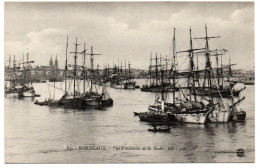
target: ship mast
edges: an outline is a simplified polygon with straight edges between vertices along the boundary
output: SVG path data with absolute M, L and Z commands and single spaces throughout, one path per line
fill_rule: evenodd
M 232 73 L 231 64 L 231 59 L 229 54 L 229 77 L 232 77 Z
M 77 54 L 80 52 L 77 52 L 77 48 L 79 44 L 77 42 L 77 36 L 76 39 L 76 43 L 74 43 L 75 47 L 75 52 L 69 52 L 74 54 L 74 60 L 73 75 L 73 84 L 74 82 L 73 87 L 73 98 L 75 98 L 76 94 L 75 89 L 76 91 L 76 82 L 77 68 L 77 56 L 78 58 Z
M 173 38 L 173 64 L 172 69 L 173 75 L 172 73 L 173 85 L 173 104 L 175 104 L 175 86 L 176 88 L 175 83 L 175 79 L 176 65 L 176 41 L 175 37 L 176 39 L 175 35 L 175 31 L 176 29 L 174 26 L 174 31 L 173 35 L 174 33 Z
M 192 89 L 194 93 L 194 97 L 195 101 L 197 101 L 195 87 L 194 71 L 194 62 L 193 57 L 194 59 L 193 52 L 193 47 L 192 40 L 191 31 L 191 27 L 190 30 L 190 49 L 189 53 L 190 59 L 190 72 L 191 74 L 189 75 L 189 79 L 191 75 L 192 77 L 192 86 L 190 90 L 191 91 Z M 188 84 L 190 83 L 189 81 Z M 190 99 L 191 101 L 191 98 Z
M 150 85 L 153 83 L 151 81 L 152 77 L 152 73 L 151 75 L 152 71 L 151 73 L 152 63 L 152 53 L 151 51 L 150 62 L 149 71 Z
M 56 78 L 56 66 L 54 66 L 54 70 L 53 81 L 54 85 L 53 90 L 54 88 L 53 100 L 55 100 L 55 89 L 56 85 L 55 87 L 56 82 L 55 84 Z M 57 59 L 57 54 L 56 56 L 56 61 Z
M 208 41 L 213 38 L 220 38 L 220 36 L 213 37 L 209 37 L 208 34 L 207 29 L 207 25 L 205 25 L 205 27 L 206 37 L 198 38 L 193 38 L 196 39 L 204 39 L 206 42 L 206 55 L 205 53 L 206 59 L 206 68 L 205 72 L 204 79 L 203 87 L 205 87 L 205 82 L 208 75 L 208 87 L 210 87 L 210 91 L 211 99 L 213 102 L 212 90 L 212 86 L 211 73 L 212 69 L 210 60 L 209 45 Z
M 131 65 L 129 60 L 128 66 L 129 70 L 128 75 L 129 77 L 128 77 L 130 81 L 130 73 L 131 73 L 130 70 L 130 65 Z
M 223 54 L 221 54 L 221 71 L 222 83 L 222 87 L 224 87 L 224 80 L 223 67 L 223 63 L 222 58 L 223 60 Z
M 118 68 L 117 70 L 118 72 L 118 76 L 120 74 L 119 63 L 119 57 L 118 59 L 118 66 L 117 64 Z
M 160 54 L 159 63 L 159 67 L 163 66 L 162 65 L 162 61 L 161 52 Z M 162 83 L 162 81 L 160 82 L 160 78 L 158 78 L 159 82 L 161 83 Z
M 187 84 L 188 84 L 187 88 L 188 87 L 190 91 L 190 101 L 192 96 L 191 94 L 191 91 L 195 92 L 194 93 L 194 97 L 195 101 L 197 100 L 196 96 L 195 85 L 194 68 L 195 68 L 194 63 L 194 58 L 193 51 L 196 50 L 202 50 L 200 49 L 193 49 L 192 37 L 191 32 L 191 28 L 189 29 L 190 37 L 190 49 L 185 51 L 181 51 L 177 53 L 188 52 L 189 54 L 189 67 L 188 80 Z M 189 78 L 192 78 L 192 86 L 190 86 L 191 81 L 190 81 L 191 79 Z
M 67 91 L 67 77 L 68 71 L 67 58 L 68 42 L 68 34 L 67 36 L 66 49 L 66 55 L 65 68 L 65 94 Z
M 29 77 L 28 85 L 30 82 L 32 86 L 31 74 L 30 67 L 31 63 L 34 63 L 34 61 L 29 61 L 29 54 L 27 50 L 27 62 L 23 62 L 26 63 L 26 72 L 28 72 L 24 74 L 28 74 L 28 79 Z M 26 81 L 28 80 L 26 79 L 25 79 Z M 28 48 L 27 49 L 28 51 Z
M 208 52 L 206 52 L 206 69 L 208 69 L 210 70 L 207 70 L 208 74 L 208 78 L 209 76 L 208 81 L 208 85 L 211 89 L 212 85 L 211 80 L 211 75 L 210 71 L 211 67 L 210 57 Z M 206 39 L 206 51 L 209 51 L 208 37 L 207 30 L 207 26 L 205 26 L 206 36 L 205 41 Z M 212 88 L 211 91 L 212 93 Z
M 97 55 L 102 55 L 100 54 L 94 54 L 93 51 L 93 46 L 91 46 L 91 53 L 87 54 L 90 55 L 91 69 L 92 77 L 93 79 L 94 73 L 94 56 Z M 91 85 L 90 92 L 92 92 L 92 78 L 91 81 Z
M 24 52 L 23 54 L 23 61 L 24 63 Z M 24 64 L 23 65 L 23 71 L 25 69 Z
M 29 61 L 29 54 L 27 50 L 27 65 L 26 65 L 26 72 L 27 72 L 27 74 L 29 75 L 29 64 L 28 61 Z M 30 81 L 28 81 L 28 84 L 30 83 Z M 25 78 L 25 81 L 26 81 L 26 78 Z M 28 49 L 27 49 L 28 50 Z M 27 83 L 27 82 L 26 82 Z
M 122 61 L 121 59 L 121 67 L 119 68 L 121 68 L 120 72 L 120 76 L 124 75 L 123 74 L 123 70 Z
M 86 75 L 85 65 L 85 61 L 86 53 L 85 55 L 86 51 L 86 47 L 84 42 L 84 49 L 83 54 L 84 52 L 83 59 L 83 92 L 85 95 L 85 89 Z
M 222 53 L 218 53 L 218 51 L 216 48 L 215 52 L 216 52 L 214 56 L 216 56 L 216 60 L 217 72 L 216 70 L 218 82 L 218 86 L 222 88 L 223 86 L 223 73 L 222 68 L 223 70 L 222 63 Z M 221 64 L 219 68 L 219 65 L 219 56 L 221 56 Z M 222 78 L 222 85 L 220 85 L 220 78 Z
M 15 87 L 16 83 L 16 65 L 15 54 L 14 56 L 13 65 L 14 69 L 13 73 L 14 71 L 14 78 L 13 83 Z
M 156 75 L 156 86 L 158 86 L 158 64 L 157 66 L 158 62 L 157 53 L 156 54 L 156 59 L 155 57 L 156 63 L 155 67 Z
M 124 73 L 125 77 L 125 81 L 127 78 L 127 71 L 126 60 L 125 62 L 125 75 Z
M 166 54 L 165 65 L 166 63 L 165 67 L 167 73 L 168 67 L 168 59 Z
M 163 83 L 164 75 L 164 69 L 162 66 L 161 71 L 161 88 L 162 86 L 161 94 L 161 98 L 162 96 L 161 101 L 161 108 L 163 114 L 164 112 L 164 98 L 165 100 L 164 95 L 164 81 Z
M 9 53 L 9 71 L 11 68 L 11 55 Z
M 208 71 L 208 75 L 209 79 L 208 80 L 208 84 L 210 88 L 211 94 L 210 92 L 212 101 L 213 102 L 212 90 L 212 86 L 211 73 L 211 69 L 212 69 L 210 60 L 210 56 L 209 52 L 206 52 L 206 61 L 207 59 L 206 68 L 210 69 Z M 216 37 L 208 37 L 207 30 L 207 26 L 205 25 L 206 36 L 205 40 L 206 38 L 206 50 L 209 51 L 209 47 L 208 40 L 211 38 L 218 38 Z

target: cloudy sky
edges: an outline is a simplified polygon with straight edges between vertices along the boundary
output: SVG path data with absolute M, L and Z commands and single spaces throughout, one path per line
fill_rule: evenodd
M 205 24 L 207 24 L 209 36 L 220 36 L 220 39 L 212 39 L 209 44 L 211 49 L 227 49 L 233 63 L 237 63 L 236 68 L 242 68 L 248 70 L 254 69 L 254 4 L 242 2 L 199 2 L 158 2 L 150 3 L 146 2 L 118 3 L 43 3 L 38 2 L 34 3 L 13 3 L 9 2 L 5 4 L 4 20 L 5 34 L 4 48 L 5 60 L 8 60 L 9 55 L 16 55 L 21 61 L 23 53 L 29 52 L 31 59 L 35 60 L 36 65 L 48 65 L 49 60 L 51 55 L 58 57 L 60 67 L 64 67 L 66 44 L 66 37 L 68 34 L 69 40 L 69 51 L 73 51 L 73 44 L 77 36 L 81 51 L 84 43 L 86 43 L 88 51 L 92 45 L 94 48 L 94 52 L 101 53 L 103 56 L 96 56 L 95 63 L 99 63 L 101 68 L 105 62 L 110 64 L 117 63 L 118 58 L 123 61 L 130 61 L 134 68 L 148 69 L 150 55 L 157 53 L 163 56 L 167 55 L 172 56 L 171 52 L 173 29 L 176 26 L 176 40 L 177 50 L 183 50 L 188 49 L 189 39 L 189 28 L 192 27 L 192 37 L 201 37 L 205 36 Z M 194 45 L 203 47 L 204 41 L 194 41 Z M 69 56 L 71 64 L 72 62 L 72 55 Z

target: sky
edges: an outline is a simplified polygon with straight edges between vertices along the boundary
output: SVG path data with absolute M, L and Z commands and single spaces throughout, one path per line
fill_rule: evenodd
M 74 47 L 76 36 L 79 44 L 79 51 L 83 51 L 84 42 L 88 53 L 92 45 L 95 53 L 103 54 L 95 57 L 94 65 L 99 63 L 101 68 L 106 64 L 117 64 L 119 58 L 119 64 L 130 61 L 132 68 L 148 69 L 150 56 L 158 55 L 172 57 L 172 48 L 173 28 L 176 27 L 176 47 L 177 51 L 185 50 L 189 49 L 189 29 L 192 28 L 192 37 L 205 37 L 205 25 L 208 25 L 208 36 L 220 36 L 220 39 L 211 39 L 209 42 L 209 49 L 225 49 L 229 51 L 224 59 L 226 62 L 230 56 L 232 63 L 237 64 L 234 69 L 254 70 L 254 2 L 98 2 L 33 2 L 6 2 L 4 6 L 4 57 L 7 63 L 9 56 L 13 58 L 14 54 L 18 60 L 22 60 L 24 54 L 29 53 L 30 59 L 35 61 L 35 65 L 48 65 L 51 55 L 55 60 L 56 54 L 59 61 L 59 67 L 63 68 L 65 63 L 66 49 L 66 39 L 68 34 L 68 51 L 69 63 L 72 63 Z M 194 47 L 201 48 L 205 46 L 204 41 L 200 40 L 193 40 Z M 78 63 L 81 64 L 82 57 L 80 54 Z

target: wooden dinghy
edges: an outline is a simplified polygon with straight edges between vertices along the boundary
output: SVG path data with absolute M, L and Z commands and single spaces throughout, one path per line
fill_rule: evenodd
M 170 132 L 171 128 L 167 127 L 162 127 L 156 128 L 158 127 L 152 127 L 154 128 L 149 128 L 148 131 L 155 132 Z

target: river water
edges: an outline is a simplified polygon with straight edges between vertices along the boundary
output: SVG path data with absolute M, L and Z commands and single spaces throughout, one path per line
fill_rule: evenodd
M 21 99 L 5 97 L 5 162 L 8 163 L 138 163 L 142 162 L 149 163 L 178 163 L 205 162 L 254 162 L 255 154 L 255 105 L 254 100 L 255 90 L 254 86 L 247 86 L 246 90 L 240 93 L 247 98 L 238 106 L 247 112 L 247 117 L 245 122 L 238 123 L 198 124 L 181 124 L 171 125 L 171 133 L 149 133 L 147 129 L 151 127 L 148 123 L 139 121 L 139 118 L 133 115 L 133 111 L 143 111 L 147 110 L 148 105 L 153 103 L 155 98 L 155 93 L 141 92 L 140 89 L 132 90 L 123 90 L 106 87 L 114 102 L 114 106 L 100 110 L 95 109 L 81 110 L 45 107 L 32 104 L 37 99 L 27 98 Z M 53 89 L 46 83 L 35 83 L 34 87 L 37 93 L 41 94 L 40 100 L 53 96 Z M 241 148 L 245 151 L 245 157 L 238 157 L 236 151 Z M 55 96 L 58 97 L 62 95 L 56 89 Z M 145 80 L 137 80 L 138 84 L 144 84 Z M 56 83 L 57 87 L 63 86 L 63 83 Z

